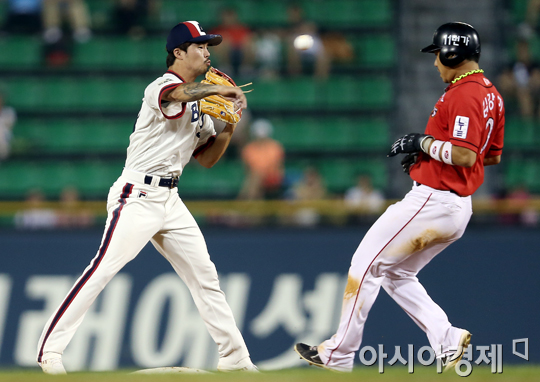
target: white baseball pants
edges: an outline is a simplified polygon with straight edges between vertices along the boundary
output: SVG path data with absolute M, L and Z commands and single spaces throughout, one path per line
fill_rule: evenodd
M 220 288 L 216 268 L 211 260 L 202 234 L 196 222 L 178 195 L 176 187 L 172 189 L 144 184 L 144 174 L 125 169 L 121 177 L 114 183 L 109 192 L 107 204 L 108 216 L 102 242 L 97 254 L 76 282 L 60 306 L 47 322 L 38 344 L 38 363 L 45 352 L 53 352 L 62 354 L 81 323 L 87 310 L 107 284 L 128 262 L 135 258 L 150 239 L 156 249 L 169 261 L 176 272 L 186 284 L 203 319 L 211 336 L 217 344 L 220 358 L 218 367 L 223 368 L 233 367 L 240 361 L 250 357 L 242 336 L 236 325 L 232 312 Z
M 355 352 L 360 348 L 365 322 L 369 312 L 379 292 L 381 285 L 427 335 L 431 346 L 439 356 L 458 344 L 461 332 L 450 324 L 446 314 L 429 296 L 416 277 L 417 273 L 447 246 L 462 236 L 472 214 L 471 197 L 460 197 L 448 191 L 441 191 L 422 185 L 413 187 L 403 200 L 389 207 L 367 232 L 353 256 L 345 292 L 340 323 L 336 334 L 318 347 L 320 358 L 328 367 L 343 371 L 350 371 L 353 367 Z

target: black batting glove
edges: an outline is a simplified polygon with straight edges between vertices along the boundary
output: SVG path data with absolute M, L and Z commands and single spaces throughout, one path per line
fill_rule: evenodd
M 405 172 L 408 176 L 410 173 L 410 167 L 414 164 L 415 164 L 419 154 L 417 153 L 409 153 L 402 159 L 401 164 L 404 174 Z
M 423 150 L 422 149 L 421 145 L 424 139 L 429 138 L 427 137 L 433 138 L 432 136 L 424 134 L 416 133 L 411 133 L 406 135 L 405 135 L 394 142 L 389 153 L 388 152 L 387 157 L 392 157 L 398 154 L 407 153 L 417 153 Z

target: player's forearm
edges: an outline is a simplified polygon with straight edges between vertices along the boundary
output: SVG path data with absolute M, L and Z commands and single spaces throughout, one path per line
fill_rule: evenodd
M 224 154 L 231 140 L 234 129 L 237 125 L 227 124 L 223 130 L 216 138 L 212 144 L 204 151 L 199 155 L 197 157 L 198 162 L 203 166 L 207 168 L 210 168 L 214 166 Z
M 219 94 L 219 90 L 220 86 L 216 85 L 205 84 L 198 82 L 192 82 L 190 83 L 184 83 L 178 86 L 169 92 L 163 93 L 165 94 L 161 98 L 167 101 L 190 102 L 194 101 L 199 100 L 208 96 Z
M 501 160 L 501 155 L 497 155 L 499 156 L 489 157 L 485 157 L 483 162 L 484 166 L 488 166 L 495 165 L 499 164 Z
M 455 165 L 465 167 L 472 167 L 476 161 L 477 155 L 474 151 L 460 146 L 452 145 L 451 150 L 452 164 Z M 431 151 L 432 145 L 435 141 L 432 137 L 427 138 L 421 143 L 423 151 L 429 154 Z M 442 153 L 442 149 L 438 155 L 438 160 L 443 162 Z

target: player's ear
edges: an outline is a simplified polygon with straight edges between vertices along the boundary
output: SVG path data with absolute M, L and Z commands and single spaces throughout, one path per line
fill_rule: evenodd
M 187 53 L 179 48 L 175 48 L 173 51 L 174 56 L 178 59 L 183 59 L 182 55 L 184 54 L 182 53 Z

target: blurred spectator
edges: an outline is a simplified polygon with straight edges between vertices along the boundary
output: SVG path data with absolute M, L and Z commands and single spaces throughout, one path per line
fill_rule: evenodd
M 52 44 L 60 41 L 63 35 L 63 23 L 68 20 L 75 41 L 82 43 L 86 42 L 91 39 L 92 33 L 90 27 L 90 17 L 87 5 L 84 0 L 43 0 L 43 12 L 44 38 L 45 42 Z
M 319 201 L 327 198 L 327 190 L 322 177 L 316 168 L 312 167 L 308 167 L 303 171 L 303 176 L 292 188 L 292 199 L 299 201 Z M 305 207 L 298 210 L 293 217 L 295 224 L 308 227 L 315 226 L 320 223 L 321 217 L 317 210 L 313 207 Z
M 285 38 L 287 47 L 287 65 L 289 74 L 296 75 L 312 71 L 315 77 L 325 79 L 328 77 L 330 69 L 330 58 L 327 54 L 315 24 L 304 19 L 304 11 L 299 5 L 295 4 L 288 7 L 288 18 L 289 26 L 286 32 Z M 313 39 L 313 43 L 309 48 L 301 50 L 295 48 L 294 41 L 299 35 L 310 35 Z
M 146 25 L 151 15 L 154 15 L 158 13 L 159 1 L 155 0 L 116 0 L 115 5 L 113 8 L 111 18 L 111 24 L 114 31 L 119 34 L 127 34 L 134 38 L 143 38 L 146 34 Z
M 518 26 L 518 35 L 520 38 L 528 40 L 529 39 L 539 32 L 540 26 L 538 22 L 538 17 L 540 13 L 540 0 L 528 0 L 527 11 L 525 16 L 525 20 Z
M 51 229 L 55 227 L 57 222 L 57 219 L 55 211 L 46 207 L 44 194 L 39 189 L 35 189 L 28 192 L 24 210 L 20 211 L 15 214 L 14 220 L 16 228 L 23 229 L 37 230 L 42 229 Z
M 232 8 L 223 8 L 220 15 L 222 23 L 209 32 L 213 34 L 219 34 L 223 36 L 222 43 L 214 47 L 212 52 L 217 58 L 220 70 L 230 74 L 234 78 L 241 76 L 248 76 L 253 74 L 254 55 L 253 34 L 250 29 L 239 21 L 237 11 Z
M 42 32 L 42 0 L 9 0 L 7 8 L 6 20 L 3 27 L 3 30 L 8 33 L 23 34 L 36 34 Z
M 357 184 L 346 191 L 344 198 L 345 203 L 349 207 L 361 210 L 370 213 L 377 213 L 381 211 L 385 203 L 385 199 L 381 191 L 374 189 L 372 183 L 372 178 L 368 175 L 362 174 L 357 177 Z
M 540 70 L 531 58 L 531 54 L 528 40 L 520 40 L 517 45 L 516 62 L 511 65 L 502 72 L 498 79 L 498 89 L 508 105 L 512 102 L 516 102 L 521 116 L 529 119 L 540 116 Z
M 514 225 L 515 224 L 519 224 L 527 226 L 537 226 L 539 217 L 538 214 L 531 204 L 532 196 L 525 185 L 518 185 L 518 186 L 510 190 L 505 199 L 507 208 L 509 208 L 510 212 L 504 213 L 499 216 L 501 223 Z
M 45 61 L 47 65 L 55 67 L 65 66 L 70 62 L 73 48 L 72 45 L 74 41 L 78 43 L 84 43 L 90 40 L 92 35 L 90 27 L 90 18 L 87 5 L 84 0 L 43 0 L 43 23 L 44 29 L 43 33 Z M 67 26 L 72 34 L 66 36 L 65 31 Z
M 273 199 L 281 197 L 282 192 L 284 169 L 283 170 L 285 153 L 282 144 L 272 138 L 273 127 L 270 121 L 263 119 L 256 119 L 251 126 L 252 141 L 245 146 L 242 151 L 242 159 L 246 167 L 247 172 L 243 186 L 239 196 L 240 199 L 250 200 Z
M 332 31 L 327 33 L 324 33 L 321 37 L 326 53 L 329 57 L 331 63 L 337 62 L 342 63 L 349 63 L 353 61 L 354 57 L 354 50 L 352 46 L 342 33 L 336 31 Z
M 304 201 L 322 200 L 327 197 L 327 190 L 323 178 L 315 167 L 308 167 L 303 171 L 303 176 L 292 188 L 292 199 Z
M 66 187 L 62 192 L 60 196 L 60 207 L 58 211 L 56 211 L 57 217 L 56 226 L 60 228 L 83 228 L 93 226 L 95 218 L 93 214 L 82 206 L 79 199 L 79 194 L 76 188 L 72 187 Z
M 255 60 L 258 72 L 258 77 L 270 79 L 279 77 L 280 68 L 282 63 L 282 51 L 281 39 L 279 35 L 276 31 L 269 29 L 261 29 L 255 33 Z
M 17 118 L 14 108 L 4 105 L 4 97 L 0 92 L 0 161 L 5 159 L 9 156 L 11 144 L 12 133 L 13 127 L 16 122 Z

